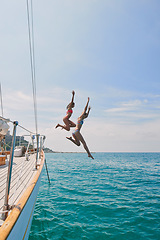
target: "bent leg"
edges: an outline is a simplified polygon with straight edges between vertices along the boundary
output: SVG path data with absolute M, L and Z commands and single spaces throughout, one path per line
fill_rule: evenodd
M 77 132 L 72 134 L 76 145 L 79 146 L 80 146 L 80 142 L 78 137 L 76 136 L 79 134 L 76 134 L 80 132 L 79 131 Z
M 76 124 L 73 122 L 69 120 L 68 119 L 69 123 L 69 126 L 72 127 L 76 127 Z
M 63 120 L 65 124 L 66 125 L 57 124 L 55 128 L 61 127 L 61 128 L 66 130 L 67 131 L 71 130 L 70 129 L 69 121 L 68 118 L 64 117 L 66 118 L 63 118 Z
M 74 139 L 71 137 L 65 137 L 69 140 L 72 141 L 75 145 L 80 146 L 80 142 L 76 137 L 74 133 L 73 135 Z
M 70 129 L 70 125 L 69 121 L 70 121 L 68 118 L 64 117 L 63 120 L 63 122 L 66 124 L 62 127 L 66 130 L 69 131 Z
M 73 138 L 71 137 L 66 137 L 67 139 L 71 141 L 78 146 L 80 146 L 79 135 L 79 133 L 80 135 L 79 130 L 74 130 L 76 131 L 72 134 Z
M 55 128 L 61 127 L 61 128 L 66 130 L 67 131 L 71 130 L 70 129 L 70 127 L 66 125 L 57 124 Z

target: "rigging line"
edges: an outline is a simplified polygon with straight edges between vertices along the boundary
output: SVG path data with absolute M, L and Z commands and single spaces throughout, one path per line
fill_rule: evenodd
M 5 120 L 3 121 L 14 123 L 14 121 L 12 121 L 9 119 L 3 118 L 5 117 L 0 116 L 0 119 Z
M 36 134 L 36 136 L 38 131 L 37 122 L 37 112 L 36 95 L 36 91 L 35 74 L 35 65 L 34 50 L 33 51 L 34 46 L 33 41 L 34 43 L 33 34 L 32 35 L 33 31 L 33 30 L 32 28 L 32 32 L 31 32 L 30 16 L 29 11 L 29 4 L 28 0 L 26 1 L 27 5 L 27 12 L 28 28 L 29 44 L 30 56 L 31 70 L 32 86 L 33 95 L 34 109 L 35 120 Z M 33 10 L 31 10 L 31 14 L 32 27 L 33 28 L 33 15 Z M 32 3 L 31 5 L 31 9 L 32 9 Z
M 18 124 L 19 127 L 28 132 L 31 134 L 35 135 L 37 134 L 33 132 Z M 0 119 L 5 120 L 3 121 L 9 122 L 13 124 L 14 124 L 15 121 L 11 121 L 10 119 L 7 119 L 1 116 L 0 115 Z
M 1 106 L 2 118 L 3 116 L 3 104 L 2 97 L 2 93 L 1 82 L 0 84 L 0 89 L 1 101 Z
M 36 95 L 36 90 L 35 73 L 35 66 L 34 51 L 34 47 L 33 30 L 33 14 L 32 5 L 31 3 L 31 8 L 30 12 L 31 12 L 29 15 L 29 3 L 27 0 L 27 6 L 28 22 L 29 37 L 30 49 L 31 66 L 32 78 L 32 84 L 33 94 L 34 110 L 35 119 L 36 133 L 36 135 L 38 131 L 37 126 L 37 112 Z M 32 26 L 30 22 L 30 21 L 30 17 L 31 18 Z M 32 1 L 31 2 L 32 4 Z M 31 14 L 31 17 L 30 16 Z
M 34 133 L 31 131 L 22 126 L 18 124 L 18 126 L 24 130 L 25 130 L 31 134 L 36 135 L 36 133 Z
M 34 87 L 35 97 L 35 101 L 36 117 L 36 123 L 38 122 L 37 119 L 37 106 L 36 91 L 36 73 L 35 58 L 35 52 L 34 48 L 35 50 L 34 43 L 34 31 L 33 16 L 33 1 L 31 0 L 31 22 L 32 38 L 32 52 L 33 62 L 34 66 L 33 64 L 34 73 L 33 71 L 34 77 Z M 35 132 L 38 132 L 38 127 L 36 126 L 37 131 Z

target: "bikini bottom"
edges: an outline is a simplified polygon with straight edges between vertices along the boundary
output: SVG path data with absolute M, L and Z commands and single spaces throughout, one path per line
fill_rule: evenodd
M 71 134 L 73 135 L 77 132 L 79 132 L 79 129 L 77 129 Z

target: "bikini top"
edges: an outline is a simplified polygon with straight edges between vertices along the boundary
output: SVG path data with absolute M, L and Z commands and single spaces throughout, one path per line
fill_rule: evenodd
M 67 111 L 67 114 L 70 113 L 72 114 L 73 112 L 73 110 L 71 109 Z
M 82 120 L 80 121 L 79 121 L 76 123 L 83 125 L 84 121 Z

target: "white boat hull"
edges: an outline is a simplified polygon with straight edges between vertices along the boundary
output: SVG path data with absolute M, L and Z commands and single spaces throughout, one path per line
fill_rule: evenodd
M 26 240 L 29 238 L 29 234 L 31 226 L 34 210 L 35 205 L 38 193 L 40 183 L 41 175 L 41 173 L 36 184 L 26 204 L 19 217 L 12 230 L 7 238 L 7 240 L 19 240 L 23 239 Z

